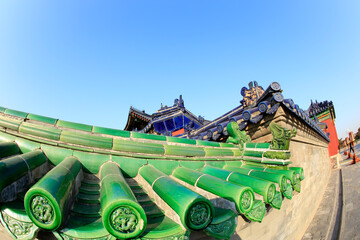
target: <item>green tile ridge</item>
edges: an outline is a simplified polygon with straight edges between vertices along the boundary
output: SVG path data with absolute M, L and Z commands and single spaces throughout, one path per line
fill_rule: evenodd
M 10 109 L 6 109 L 4 113 L 7 114 L 15 116 L 22 118 L 26 118 L 28 114 L 28 113 L 23 112 L 15 110 Z
M 0 108 L 0 112 L 5 112 L 7 108 L 1 107 Z
M 90 132 L 92 131 L 92 126 L 90 125 L 83 124 L 71 122 L 62 120 L 58 120 L 56 126 L 68 128 Z
M 39 115 L 29 113 L 27 117 L 29 119 L 38 121 L 46 123 L 53 124 L 55 125 L 58 119 L 56 119 L 52 118 Z

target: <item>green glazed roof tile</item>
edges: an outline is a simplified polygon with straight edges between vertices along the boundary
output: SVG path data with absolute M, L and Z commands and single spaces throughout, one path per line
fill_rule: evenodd
M 91 148 L 89 147 L 85 147 L 75 146 L 66 144 L 58 143 L 60 144 L 56 144 L 60 147 L 61 147 L 69 149 L 82 151 L 87 152 L 93 152 L 95 151 Z
M 256 148 L 270 148 L 270 143 L 257 143 L 256 146 Z
M 0 142 L 11 142 L 15 141 L 16 137 L 12 135 L 2 132 L 0 132 Z
M 170 175 L 175 168 L 179 167 L 179 163 L 178 161 L 162 160 L 148 160 L 148 163 L 152 165 L 159 170 L 168 175 Z
M 5 112 L 6 108 L 2 107 L 0 107 L 0 112 Z
M 58 120 L 56 125 L 62 127 L 70 128 L 79 130 L 91 132 L 92 130 L 92 126 L 84 124 L 76 123 L 62 120 Z
M 141 133 L 137 132 L 131 132 L 131 137 L 134 138 L 146 139 L 153 140 L 166 141 L 166 136 L 157 135 Z
M 26 153 L 32 151 L 32 150 L 40 148 L 41 145 L 38 143 L 21 138 L 17 137 L 15 141 L 18 145 L 22 153 Z
M 129 152 L 138 153 L 159 154 L 164 154 L 165 152 L 164 148 L 162 144 L 138 142 L 120 139 L 114 139 L 114 144 L 113 149 L 119 151 Z
M 112 161 L 113 161 L 119 164 L 121 169 L 124 174 L 125 177 L 134 177 L 137 175 L 138 171 L 139 168 L 144 165 L 147 164 L 147 160 L 146 159 L 136 158 L 122 157 L 116 156 L 112 156 Z
M 26 118 L 28 114 L 28 113 L 23 112 L 15 110 L 10 109 L 6 109 L 4 113 L 7 114 L 15 116 L 22 118 Z
M 58 164 L 66 158 L 66 157 L 74 155 L 73 154 L 73 150 L 52 146 L 47 145 L 45 144 L 41 144 L 41 149 L 42 149 L 49 160 L 53 165 L 57 165 Z
M 202 146 L 209 146 L 216 147 L 220 147 L 221 144 L 217 142 L 206 141 L 200 140 L 196 140 L 197 145 Z
M 29 113 L 31 114 L 28 114 L 27 118 L 33 120 L 40 121 L 46 123 L 52 124 L 56 124 L 56 123 L 58 119 L 56 119 L 52 118 L 39 115 L 33 114 Z
M 199 170 L 204 167 L 205 163 L 202 161 L 180 161 L 180 166 L 195 170 Z
M 185 156 L 194 157 L 196 156 L 203 157 L 205 156 L 205 152 L 203 148 L 193 147 L 178 146 L 172 145 L 164 145 L 166 151 L 165 154 L 168 155 Z
M 234 156 L 234 152 L 230 149 L 213 148 L 206 148 L 204 149 L 206 153 L 207 158 L 209 156 Z
M 235 145 L 227 143 L 220 143 L 220 146 L 223 147 L 228 147 L 232 148 L 237 147 Z
M 89 173 L 96 174 L 99 172 L 100 166 L 104 163 L 108 161 L 110 161 L 110 155 L 98 154 L 94 153 L 90 153 L 79 151 L 74 151 L 74 156 L 79 158 L 80 162 L 82 163 L 84 171 Z
M 17 131 L 22 121 L 20 120 L 8 118 L 0 116 L 0 126 L 13 130 Z
M 196 145 L 196 140 L 192 139 L 186 139 L 182 138 L 172 137 L 167 136 L 166 138 L 168 142 L 180 143 L 187 144 Z
M 130 133 L 129 131 L 125 131 L 121 130 L 107 128 L 99 127 L 94 126 L 93 128 L 93 132 L 96 133 L 105 134 L 114 136 L 127 137 L 127 138 L 130 137 Z
M 98 136 L 90 134 L 86 134 L 82 133 L 69 131 L 67 130 L 63 130 L 60 136 L 60 140 L 64 142 L 75 144 L 83 145 L 87 146 L 100 148 L 111 149 L 112 147 L 112 141 L 113 139 L 108 137 Z
M 247 143 L 245 144 L 246 148 L 255 148 L 256 147 L 256 143 Z
M 23 122 L 20 127 L 19 130 L 19 131 L 23 133 L 35 135 L 36 136 L 45 138 L 58 141 L 60 137 L 61 130 L 56 128 L 43 126 L 42 125 L 27 123 L 28 122 Z
M 223 161 L 206 161 L 206 165 L 219 168 L 223 168 L 225 166 L 225 162 Z

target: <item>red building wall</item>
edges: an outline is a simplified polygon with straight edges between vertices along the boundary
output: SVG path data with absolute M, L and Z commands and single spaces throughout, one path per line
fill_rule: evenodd
M 327 124 L 328 128 L 323 131 L 326 133 L 330 133 L 329 137 L 330 139 L 330 143 L 328 148 L 329 154 L 330 157 L 335 155 L 338 153 L 339 145 L 338 137 L 334 121 L 330 118 L 327 119 L 320 122 L 322 122 Z

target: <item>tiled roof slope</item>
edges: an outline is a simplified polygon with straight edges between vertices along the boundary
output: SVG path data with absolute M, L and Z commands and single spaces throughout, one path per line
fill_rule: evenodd
M 334 107 L 333 102 L 331 101 L 326 101 L 320 102 L 314 101 L 316 102 L 311 101 L 311 103 L 307 111 L 306 111 L 309 115 L 309 116 L 313 118 L 314 117 L 319 114 L 329 109 Z
M 217 141 L 228 135 L 226 127 L 230 122 L 234 122 L 238 123 L 240 130 L 244 130 L 249 124 L 256 124 L 268 114 L 275 114 L 279 107 L 282 106 L 288 109 L 293 114 L 299 118 L 325 139 L 330 142 L 328 137 L 313 120 L 309 117 L 308 113 L 301 109 L 298 105 L 294 103 L 292 99 L 284 99 L 281 88 L 279 83 L 275 82 L 271 83 L 265 91 L 255 83 L 250 86 L 248 90 L 245 86 L 241 92 L 244 98 L 241 102 L 242 104 L 221 116 L 199 128 L 179 137 L 196 139 Z M 256 93 L 254 89 L 259 89 Z
M 227 130 L 231 136 L 228 143 L 223 143 L 145 134 L 105 128 L 70 122 L 22 112 L 0 107 L 0 200 L 2 224 L 13 238 L 34 239 L 40 230 L 50 231 L 59 239 L 186 239 L 192 231 L 203 231 L 218 238 L 230 238 L 236 227 L 236 216 L 241 215 L 251 221 L 261 222 L 266 212 L 266 206 L 280 209 L 284 196 L 287 200 L 292 198 L 293 189 L 300 192 L 300 181 L 304 176 L 301 167 L 290 167 L 290 152 L 288 148 L 293 131 L 281 129 L 284 135 L 276 133 L 277 126 L 272 124 L 275 134 L 272 143 L 251 143 L 245 133 L 240 131 L 237 124 L 228 124 Z M 231 204 L 221 207 L 216 203 L 219 198 Z

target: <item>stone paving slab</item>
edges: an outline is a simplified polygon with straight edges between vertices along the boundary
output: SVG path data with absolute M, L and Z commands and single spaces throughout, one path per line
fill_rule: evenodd
M 340 235 L 340 239 L 349 240 L 356 239 L 356 240 L 360 239 L 360 192 L 359 188 L 360 180 L 360 163 L 353 165 L 348 165 L 342 166 L 343 186 L 343 192 L 344 190 L 343 199 L 344 205 L 342 221 Z
M 337 239 L 337 234 L 338 230 L 339 222 L 336 221 L 339 216 L 338 215 L 342 213 L 339 210 L 339 201 L 341 200 L 340 193 L 341 195 L 340 186 L 340 170 L 333 170 L 330 177 L 329 181 L 322 200 L 316 213 L 311 223 L 305 233 L 302 239 L 303 240 L 333 239 L 333 235 Z

